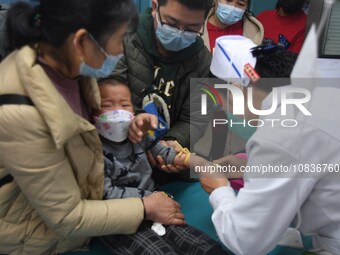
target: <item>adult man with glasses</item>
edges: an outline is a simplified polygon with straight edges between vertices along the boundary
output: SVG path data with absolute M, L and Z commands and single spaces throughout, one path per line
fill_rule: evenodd
M 200 37 L 202 35 L 205 19 L 212 6 L 212 0 L 152 0 L 152 8 L 147 10 L 140 18 L 137 33 L 127 35 L 124 41 L 124 56 L 118 64 L 116 69 L 108 79 L 115 79 L 128 84 L 132 93 L 132 101 L 137 108 L 142 109 L 146 102 L 157 99 L 158 114 L 166 119 L 168 127 L 164 133 L 157 138 L 163 141 L 167 141 L 168 145 L 173 146 L 176 140 L 182 147 L 189 147 L 191 139 L 200 138 L 204 129 L 199 119 L 190 118 L 190 78 L 201 78 L 208 77 L 211 60 L 211 55 Z M 163 165 L 164 161 L 158 158 L 158 162 L 166 172 L 180 170 L 175 167 Z M 136 134 L 136 142 L 141 138 Z M 153 159 L 151 163 L 157 163 Z

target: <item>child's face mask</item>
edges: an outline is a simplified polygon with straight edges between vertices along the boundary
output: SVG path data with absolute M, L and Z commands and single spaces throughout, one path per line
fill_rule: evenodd
M 97 117 L 94 117 L 96 127 L 100 135 L 109 140 L 115 142 L 122 142 L 127 139 L 129 127 L 134 117 L 133 113 L 125 110 L 115 110 L 106 112 Z

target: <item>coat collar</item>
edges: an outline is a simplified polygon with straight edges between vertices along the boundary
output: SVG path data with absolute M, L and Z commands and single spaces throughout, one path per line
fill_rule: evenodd
M 58 149 L 62 148 L 65 143 L 71 138 L 83 132 L 93 130 L 96 128 L 86 120 L 75 114 L 63 97 L 59 93 L 54 85 L 46 74 L 41 66 L 36 63 L 37 57 L 36 51 L 32 47 L 26 46 L 19 50 L 16 56 L 17 70 L 23 86 L 49 128 L 54 141 Z M 97 109 L 100 107 L 100 96 L 97 82 L 93 78 L 82 77 L 80 80 L 80 84 L 85 100 L 85 102 L 89 107 Z
M 264 29 L 262 23 L 258 21 L 255 17 L 250 14 L 248 15 L 244 15 L 243 20 L 243 36 L 248 38 L 252 40 L 256 45 L 260 45 L 262 43 L 264 35 Z M 205 44 L 209 51 L 210 51 L 210 41 L 209 37 L 208 28 L 207 26 L 209 21 L 208 22 L 210 16 L 214 15 L 214 11 L 212 7 L 207 17 L 207 19 L 204 25 L 205 26 L 204 31 L 202 38 Z

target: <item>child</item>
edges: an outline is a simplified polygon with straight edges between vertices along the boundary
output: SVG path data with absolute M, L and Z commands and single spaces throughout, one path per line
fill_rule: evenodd
M 101 110 L 94 112 L 96 125 L 102 141 L 105 166 L 104 199 L 122 198 L 131 197 L 143 197 L 151 194 L 155 189 L 155 185 L 152 179 L 152 169 L 147 158 L 146 151 L 149 149 L 155 158 L 159 154 L 168 164 L 189 166 L 189 152 L 186 148 L 178 155 L 172 147 L 167 147 L 160 143 L 154 137 L 147 135 L 140 143 L 134 144 L 127 139 L 129 125 L 133 117 L 133 108 L 129 88 L 123 84 L 110 81 L 110 83 L 103 83 L 100 87 L 100 91 L 102 99 Z
M 131 95 L 129 89 L 126 85 L 117 82 L 107 81 L 100 85 L 100 92 L 102 100 L 101 106 L 101 110 L 94 112 L 94 120 L 102 141 L 104 154 L 105 170 L 104 198 L 108 199 L 132 197 L 143 197 L 151 194 L 155 189 L 155 185 L 151 176 L 152 170 L 147 158 L 146 150 L 150 150 L 154 156 L 161 155 L 169 164 L 178 165 L 189 167 L 189 158 L 190 154 L 187 149 L 183 149 L 181 153 L 177 154 L 173 148 L 164 146 L 152 137 L 147 135 L 140 143 L 134 144 L 128 140 L 128 129 L 133 117 L 133 107 L 131 101 Z M 145 221 L 134 235 L 114 235 L 101 237 L 99 240 L 109 248 L 115 251 L 115 254 L 140 254 L 144 252 L 156 254 L 229 254 L 222 249 L 220 245 L 204 233 L 188 225 L 172 225 L 165 228 L 161 225 L 157 223 L 152 225 L 152 231 L 150 227 L 152 223 Z

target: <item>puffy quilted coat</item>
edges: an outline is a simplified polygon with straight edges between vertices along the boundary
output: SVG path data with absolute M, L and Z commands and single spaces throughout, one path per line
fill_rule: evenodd
M 103 164 L 101 144 L 94 126 L 84 119 L 76 115 L 58 92 L 45 73 L 40 65 L 36 63 L 37 55 L 33 47 L 26 46 L 12 54 L 0 64 L 0 94 L 18 94 L 28 96 L 33 102 L 35 106 L 23 105 L 6 105 L 0 106 L 0 179 L 10 174 L 14 177 L 13 181 L 0 187 L 0 254 L 55 254 L 82 247 L 88 243 L 90 237 L 118 233 L 128 234 L 136 231 L 143 218 L 143 204 L 139 198 L 123 199 L 101 201 L 103 193 Z M 80 82 L 85 101 L 89 107 L 98 108 L 100 104 L 100 98 L 96 82 L 89 78 L 81 78 Z
M 188 56 L 181 60 L 175 80 L 176 85 L 173 94 L 173 101 L 171 109 L 169 110 L 170 116 L 170 130 L 161 138 L 165 140 L 176 140 L 184 147 L 189 147 L 191 142 L 196 141 L 202 136 L 206 126 L 200 115 L 200 97 L 196 100 L 197 93 L 190 84 L 194 85 L 198 78 L 207 78 L 209 75 L 211 60 L 211 55 L 207 48 L 204 47 L 202 39 L 198 38 L 196 44 L 202 47 L 196 46 L 199 50 L 195 50 L 191 49 L 195 54 L 182 53 Z M 119 61 L 115 70 L 109 78 L 119 80 L 129 85 L 131 91 L 133 104 L 138 108 L 142 108 L 142 102 L 144 97 L 148 95 L 150 86 L 154 81 L 154 58 L 148 51 L 146 47 L 152 47 L 152 44 L 145 46 L 141 36 L 152 38 L 154 37 L 153 23 L 153 19 L 151 15 L 151 9 L 147 9 L 144 14 L 140 16 L 138 33 L 130 33 L 125 36 L 124 43 L 124 57 Z

